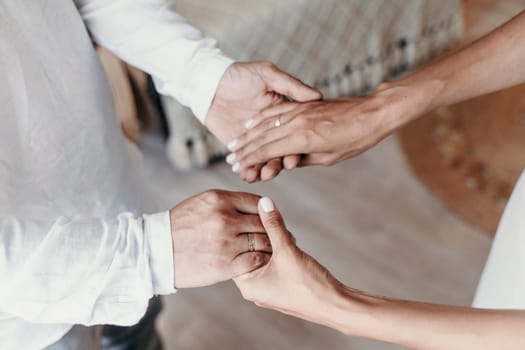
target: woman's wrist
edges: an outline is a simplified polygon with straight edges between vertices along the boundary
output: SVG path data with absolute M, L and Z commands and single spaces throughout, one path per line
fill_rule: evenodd
M 391 317 L 395 308 L 395 302 L 389 299 L 370 295 L 358 290 L 342 285 L 331 297 L 324 299 L 323 307 L 328 318 L 319 323 L 348 335 L 386 340 L 387 341 L 399 340 L 396 335 L 392 334 L 392 330 Z M 399 338 L 404 337 L 399 334 Z
M 357 335 L 353 330 L 352 324 L 358 324 L 360 315 L 366 314 L 367 307 L 365 299 L 357 296 L 358 292 L 340 283 L 322 287 L 322 291 L 315 293 L 314 299 L 309 310 L 314 310 L 314 313 L 309 315 L 302 315 L 304 319 L 338 330 L 349 335 Z M 315 312 L 316 309 L 320 312 Z
M 380 100 L 386 112 L 382 114 L 388 119 L 383 120 L 390 133 L 396 130 L 420 116 L 427 113 L 440 106 L 440 97 L 446 86 L 446 81 L 435 79 L 424 80 L 426 79 L 412 79 L 409 77 L 402 80 L 391 82 L 383 83 L 373 92 L 372 97 Z

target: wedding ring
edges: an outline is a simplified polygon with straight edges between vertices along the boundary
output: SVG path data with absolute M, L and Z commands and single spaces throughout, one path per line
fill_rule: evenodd
M 251 252 L 255 251 L 255 238 L 253 234 L 248 234 L 248 251 Z
M 281 126 L 281 122 L 280 118 L 281 116 L 279 115 L 275 121 L 274 124 L 275 127 L 279 127 Z

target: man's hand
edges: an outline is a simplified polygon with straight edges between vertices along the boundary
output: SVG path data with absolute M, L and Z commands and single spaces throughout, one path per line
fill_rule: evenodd
M 267 108 L 277 105 L 285 101 L 287 96 L 296 101 L 303 102 L 322 99 L 322 94 L 318 91 L 309 87 L 298 80 L 281 71 L 275 66 L 267 62 L 254 62 L 244 63 L 236 62 L 227 69 L 219 84 L 213 101 L 205 120 L 205 124 L 213 134 L 217 136 L 219 140 L 230 147 L 235 147 L 231 142 L 245 131 L 254 117 Z M 276 176 L 282 168 L 283 162 L 279 159 L 271 159 L 255 168 L 245 172 L 244 177 L 245 181 L 254 182 L 259 176 L 264 180 Z M 300 157 L 292 156 L 284 160 L 286 168 L 291 169 L 297 165 Z
M 270 258 L 272 250 L 264 228 L 259 219 L 257 207 L 259 196 L 246 193 L 211 190 L 192 197 L 180 203 L 170 211 L 171 227 L 173 240 L 175 283 L 175 288 L 185 288 L 205 286 L 226 280 L 254 270 L 266 264 Z

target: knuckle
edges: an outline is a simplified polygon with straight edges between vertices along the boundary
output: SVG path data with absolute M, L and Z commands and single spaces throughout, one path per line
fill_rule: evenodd
M 223 213 L 216 213 L 211 216 L 211 220 L 213 221 L 214 228 L 219 231 L 221 232 L 225 230 L 230 226 L 232 221 L 230 217 L 227 214 Z
M 207 191 L 202 194 L 203 198 L 208 204 L 212 204 L 213 205 L 218 204 L 223 200 L 224 196 L 224 192 L 220 190 L 213 189 Z
M 331 166 L 335 164 L 335 161 L 330 157 L 325 157 L 321 159 L 321 164 L 325 166 Z
M 228 214 L 223 213 L 218 216 L 218 226 L 222 229 L 224 230 L 229 228 L 232 224 L 233 220 L 232 219 Z
M 220 238 L 215 241 L 216 248 L 221 252 L 227 251 L 231 246 L 231 242 L 227 239 L 223 238 Z
M 251 265 L 252 267 L 256 267 L 261 265 L 264 261 L 264 254 L 259 252 L 255 253 L 254 253 L 252 258 Z
M 262 68 L 267 71 L 274 71 L 276 68 L 276 66 L 272 63 L 268 61 L 265 61 L 261 63 Z

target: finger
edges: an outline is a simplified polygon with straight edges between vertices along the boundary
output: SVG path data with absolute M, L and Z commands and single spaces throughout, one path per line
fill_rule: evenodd
M 283 130 L 286 124 L 293 119 L 294 114 L 290 113 L 284 114 L 277 115 L 267 118 L 259 123 L 257 126 L 247 131 L 231 142 L 228 146 L 229 150 L 233 152 L 234 156 L 229 155 L 227 160 L 234 161 L 238 151 L 255 140 L 263 138 L 275 138 L 277 134 L 281 138 L 284 134 Z M 275 126 L 277 121 L 279 122 L 279 126 Z
M 271 254 L 262 252 L 250 252 L 238 255 L 232 262 L 231 266 L 231 270 L 232 278 L 251 272 L 265 265 L 269 262 L 271 258 Z
M 244 171 L 240 172 L 240 178 L 244 181 L 248 183 L 253 183 L 259 180 L 260 178 L 260 172 L 264 164 L 260 164 L 253 167 L 244 170 Z
M 243 192 L 227 192 L 229 196 L 230 203 L 235 209 L 241 213 L 248 214 L 258 214 L 258 202 L 261 197 L 257 195 L 251 193 Z M 245 232 L 254 231 L 249 229 L 248 231 L 243 231 Z
M 285 156 L 283 159 L 283 164 L 285 169 L 288 170 L 292 170 L 296 168 L 299 164 L 301 160 L 301 156 L 299 155 L 288 155 L 290 156 Z
M 327 166 L 330 165 L 331 160 L 333 155 L 332 155 L 328 153 L 311 153 L 303 156 L 298 165 L 300 167 L 310 166 L 323 165 Z
M 244 253 L 256 251 L 270 253 L 272 253 L 272 248 L 268 236 L 264 233 L 244 233 L 237 236 L 235 240 L 235 248 L 236 256 Z M 253 247 L 250 246 L 253 244 Z
M 291 97 L 292 98 L 297 101 L 303 102 L 322 99 L 322 92 L 310 87 L 299 80 L 282 71 L 274 65 L 268 65 L 262 72 L 263 77 L 269 87 L 279 94 Z
M 304 140 L 294 140 L 289 137 L 284 137 L 263 145 L 249 153 L 242 155 L 234 166 L 238 170 L 242 171 L 257 164 L 266 163 L 271 159 L 280 158 L 289 155 L 308 153 L 308 146 Z
M 266 164 L 262 167 L 260 174 L 260 179 L 263 181 L 267 181 L 272 179 L 278 175 L 283 168 L 283 166 L 282 159 L 272 159 Z
M 232 170 L 234 173 L 238 173 L 241 180 L 250 183 L 252 183 L 258 180 L 259 180 L 259 176 L 262 168 L 265 164 L 256 164 L 256 165 L 250 168 L 242 170 L 236 166 L 232 166 Z
M 274 251 L 285 247 L 290 244 L 291 237 L 286 227 L 283 219 L 280 213 L 276 208 L 272 200 L 267 197 L 263 197 L 259 202 L 259 215 Z
M 294 102 L 283 102 L 268 108 L 264 110 L 253 118 L 246 121 L 244 125 L 247 130 L 252 129 L 257 126 L 263 121 L 271 117 L 275 117 L 275 116 L 291 112 L 301 104 Z
M 262 224 L 258 215 L 252 214 L 244 214 L 236 213 L 231 219 L 231 228 L 234 228 L 237 234 L 247 232 L 265 232 L 264 226 Z
M 247 155 L 253 153 L 264 145 L 268 144 L 280 139 L 286 139 L 290 140 L 294 133 L 300 133 L 293 130 L 293 125 L 284 125 L 282 126 L 268 131 L 251 140 L 240 148 L 236 150 L 233 157 L 235 160 L 232 169 L 235 173 L 236 164 Z M 265 163 L 271 160 L 270 159 L 266 159 Z M 288 153 L 284 153 L 283 156 L 290 154 Z

